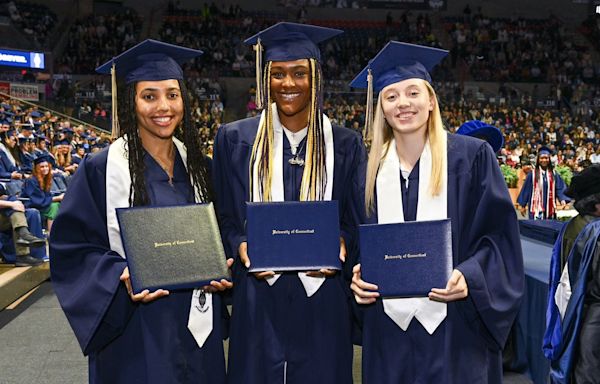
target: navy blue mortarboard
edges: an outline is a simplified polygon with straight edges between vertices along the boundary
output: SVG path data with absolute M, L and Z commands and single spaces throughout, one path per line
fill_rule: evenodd
M 62 140 L 57 140 L 54 145 L 56 146 L 61 145 L 70 145 L 70 142 L 69 141 L 65 139 L 60 139 Z
M 96 71 L 102 74 L 110 74 L 114 63 L 117 77 L 125 80 L 127 84 L 138 81 L 156 81 L 172 79 L 183 80 L 183 73 L 180 64 L 203 54 L 203 51 L 188 48 L 166 43 L 151 39 L 147 39 L 110 60 L 97 68 Z
M 304 24 L 285 22 L 281 22 L 259 32 L 243 42 L 248 45 L 256 45 L 259 41 L 265 50 L 265 55 L 264 59 L 267 61 L 292 61 L 300 59 L 304 59 L 313 58 L 320 62 L 320 51 L 317 44 L 342 33 L 342 30 Z
M 32 117 L 36 117 L 34 118 L 41 117 L 43 116 L 43 113 L 37 110 L 35 110 L 30 113 L 31 118 Z
M 538 156 L 541 155 L 552 155 L 552 150 L 546 146 L 541 146 L 538 151 Z
M 373 88 L 375 92 L 378 92 L 386 86 L 406 79 L 417 78 L 431 82 L 430 72 L 442 59 L 448 55 L 448 51 L 442 49 L 394 41 L 390 41 L 369 63 L 355 78 L 349 85 L 354 88 L 368 88 L 368 75 L 370 70 L 373 77 Z
M 180 64 L 204 54 L 201 50 L 197 50 L 166 43 L 151 39 L 147 39 L 110 60 L 97 68 L 96 72 L 104 74 L 111 74 L 112 82 L 111 86 L 112 96 L 112 135 L 115 139 L 119 134 L 116 92 L 117 94 L 117 78 L 123 79 L 128 84 L 139 81 L 158 81 L 174 79 L 183 80 L 183 71 Z
M 448 54 L 448 50 L 394 41 L 390 41 L 384 48 L 380 50 L 374 58 L 370 60 L 368 64 L 353 80 L 349 85 L 354 88 L 367 88 L 366 122 L 363 137 L 366 141 L 369 138 L 373 112 L 373 94 L 380 91 L 387 86 L 404 80 L 416 78 L 425 80 L 431 83 L 431 76 L 429 72 Z
M 502 147 L 504 143 L 504 138 L 500 130 L 496 127 L 483 122 L 478 120 L 473 120 L 466 122 L 460 126 L 456 133 L 461 135 L 465 135 L 480 138 L 488 142 L 492 148 L 494 152 L 498 152 Z
M 34 159 L 33 161 L 35 165 L 45 162 L 49 162 L 49 156 L 45 154 L 41 154 L 35 158 Z
M 262 53 L 264 48 L 264 61 L 292 61 L 302 59 L 314 59 L 319 62 L 321 61 L 320 51 L 317 44 L 344 32 L 341 30 L 304 24 L 285 22 L 281 22 L 259 32 L 253 36 L 244 41 L 245 44 L 254 46 L 256 61 L 256 96 L 255 98 L 258 109 L 262 109 L 266 101 L 263 99 L 265 95 L 263 80 L 263 57 Z

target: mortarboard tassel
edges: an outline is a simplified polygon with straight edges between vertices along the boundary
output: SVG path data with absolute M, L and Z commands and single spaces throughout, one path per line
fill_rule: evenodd
M 257 41 L 253 48 L 255 50 L 256 62 L 256 74 L 255 72 L 256 80 L 256 92 L 255 101 L 257 109 L 261 110 L 264 108 L 263 97 L 264 92 L 263 91 L 263 83 L 262 78 L 263 74 L 262 55 L 263 48 L 259 37 Z
M 363 139 L 368 148 L 370 146 L 371 140 L 373 113 L 373 77 L 371 69 L 369 67 L 367 77 L 367 96 L 365 116 L 365 127 L 363 131 Z
M 117 87 L 116 68 L 114 60 L 111 69 L 111 92 L 112 114 L 112 129 L 111 133 L 112 139 L 117 139 L 120 134 L 119 123 L 117 109 L 118 111 L 117 104 Z

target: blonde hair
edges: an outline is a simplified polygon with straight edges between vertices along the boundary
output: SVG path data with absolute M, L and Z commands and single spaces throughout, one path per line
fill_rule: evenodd
M 320 103 L 321 89 L 321 71 L 318 62 L 314 59 L 308 59 L 311 75 L 311 96 L 309 110 L 305 163 L 300 192 L 300 201 L 319 200 L 324 197 L 326 183 L 325 152 L 325 147 L 323 131 L 323 121 Z M 250 186 L 250 200 L 253 201 L 253 183 L 258 183 L 259 201 L 272 201 L 271 191 L 274 155 L 274 131 L 272 114 L 278 112 L 272 106 L 270 86 L 271 68 L 272 62 L 268 62 L 265 68 L 263 82 L 265 86 L 265 117 L 259 127 L 253 146 L 249 164 Z M 254 180 L 254 165 L 258 160 L 258 180 Z
M 370 216 L 374 210 L 376 180 L 379 168 L 388 151 L 397 149 L 390 147 L 393 137 L 392 127 L 386 122 L 382 107 L 382 98 L 380 92 L 375 109 L 375 114 L 372 127 L 372 131 L 371 147 L 368 160 L 367 169 L 365 193 L 365 204 L 367 216 Z M 433 108 L 429 115 L 427 122 L 427 135 L 430 144 L 432 156 L 431 183 L 429 192 L 434 196 L 439 195 L 442 189 L 444 164 L 447 160 L 446 151 L 445 151 L 447 136 L 443 124 L 436 94 L 429 82 L 423 80 L 431 98 L 435 100 Z

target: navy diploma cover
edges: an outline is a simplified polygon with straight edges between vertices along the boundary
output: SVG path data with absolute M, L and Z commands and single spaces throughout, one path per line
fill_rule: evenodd
M 360 225 L 359 230 L 362 280 L 378 285 L 380 296 L 385 297 L 426 297 L 432 288 L 445 288 L 452 270 L 452 248 L 451 225 L 450 218 L 445 220 L 417 221 L 389 224 L 376 224 Z
M 340 240 L 338 201 L 313 201 L 307 202 L 290 201 L 286 202 L 247 202 L 247 229 L 248 254 L 251 261 L 250 272 L 269 271 L 301 271 L 318 270 L 322 268 L 335 269 L 341 269 L 341 261 L 339 260 Z
M 138 293 L 145 289 L 152 291 L 160 288 L 167 289 L 183 289 L 203 287 L 213 280 L 228 278 L 228 268 L 217 221 L 212 203 L 175 206 L 151 207 L 117 208 L 117 213 L 123 246 L 127 259 L 133 291 Z

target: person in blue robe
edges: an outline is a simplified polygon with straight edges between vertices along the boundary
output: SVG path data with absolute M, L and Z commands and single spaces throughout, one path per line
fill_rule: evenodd
M 105 74 L 114 64 L 117 78 L 125 80 L 125 88 L 120 93 L 118 121 L 113 121 L 113 136 L 121 136 L 108 148 L 84 158 L 68 189 L 50 238 L 51 277 L 55 292 L 84 354 L 89 356 L 89 382 L 94 383 L 200 383 L 221 384 L 225 382 L 225 366 L 223 339 L 226 334 L 226 311 L 217 292 L 233 286 L 228 280 L 212 281 L 209 286 L 192 289 L 133 292 L 114 208 L 133 206 L 169 206 L 212 201 L 209 160 L 202 154 L 197 130 L 192 125 L 187 93 L 180 64 L 200 55 L 199 51 L 147 39 L 96 70 Z M 208 305 L 208 295 L 212 295 L 212 305 Z
M 360 136 L 352 130 L 330 124 L 328 118 L 322 114 L 319 102 L 321 96 L 318 42 L 335 35 L 341 31 L 291 23 L 280 23 L 245 41 L 257 45 L 259 51 L 264 43 L 267 80 L 263 90 L 259 80 L 258 92 L 264 91 L 263 110 L 261 115 L 220 126 L 214 145 L 213 168 L 222 235 L 227 253 L 235 258 L 233 269 L 234 287 L 228 363 L 228 384 L 307 383 L 352 383 L 353 325 L 352 301 L 349 287 L 355 235 L 358 215 L 353 209 L 356 205 L 352 191 L 358 190 L 358 170 L 364 162 L 364 147 Z M 276 277 L 273 272 L 248 273 L 253 256 L 247 254 L 245 223 L 246 219 L 246 201 L 338 200 L 339 205 L 340 225 L 345 246 L 341 246 L 341 258 L 347 253 L 343 272 L 325 270 L 309 272 L 321 285 L 309 293 L 302 271 L 281 273 Z M 281 162 L 274 163 L 268 150 L 260 146 L 269 135 L 281 143 Z M 269 173 L 276 173 L 277 168 L 281 169 L 281 191 L 266 187 Z M 310 162 L 319 166 L 312 168 L 326 173 L 311 177 L 307 168 Z M 253 153 L 268 158 L 267 162 L 258 161 Z M 302 186 L 307 184 L 308 188 L 302 193 Z M 320 146 L 310 140 L 320 140 Z M 315 82 L 312 94 L 310 83 Z M 323 191 L 321 182 L 327 185 Z
M 446 287 L 433 287 L 426 298 L 380 298 L 377 285 L 361 279 L 361 264 L 355 265 L 351 288 L 357 302 L 361 304 L 363 326 L 362 375 L 364 384 L 441 383 L 502 383 L 502 350 L 518 310 L 524 287 L 523 261 L 515 212 L 494 154 L 486 142 L 472 137 L 449 134 L 443 129 L 437 97 L 431 85 L 430 70 L 447 55 L 447 51 L 397 42 L 389 42 L 352 82 L 351 87 L 372 89 L 379 94 L 372 123 L 373 136 L 365 180 L 364 223 L 379 224 L 413 221 L 450 219 L 452 232 L 452 271 Z
M 554 246 L 551 263 L 548 302 L 546 314 L 546 329 L 543 346 L 544 354 L 550 361 L 550 377 L 553 384 L 563 384 L 600 383 L 600 166 L 594 165 L 585 169 L 578 175 L 574 176 L 565 194 L 575 200 L 574 207 L 579 213 L 564 226 Z
M 551 152 L 549 148 L 545 147 L 541 147 L 538 152 L 535 168 L 527 175 L 518 197 L 517 202 L 521 208 L 522 215 L 527 211 L 530 219 L 556 219 L 556 209 L 563 207 L 571 200 L 563 193 L 566 189 L 566 185 L 560 175 L 555 171 L 551 161 Z

